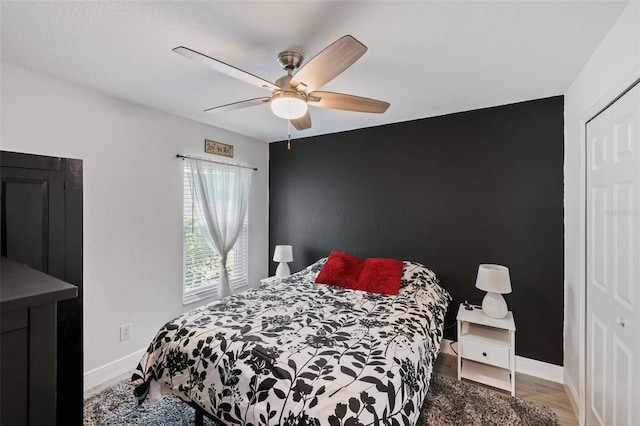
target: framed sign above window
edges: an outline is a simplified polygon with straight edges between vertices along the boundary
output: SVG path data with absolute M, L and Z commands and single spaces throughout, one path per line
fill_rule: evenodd
M 233 158 L 234 154 L 234 149 L 233 145 L 226 144 L 219 142 L 205 139 L 205 153 L 208 153 Z

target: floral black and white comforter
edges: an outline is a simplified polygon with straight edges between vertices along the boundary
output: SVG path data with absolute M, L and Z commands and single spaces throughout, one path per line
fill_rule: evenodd
M 326 259 L 322 259 L 304 270 L 289 277 L 190 311 L 163 326 L 149 346 L 132 377 L 134 392 L 140 403 L 147 397 L 151 384 L 199 406 L 226 425 L 414 425 L 418 419 L 442 338 L 444 317 L 451 297 L 439 284 L 433 272 L 418 263 L 405 262 L 401 287 L 396 297 L 313 283 Z

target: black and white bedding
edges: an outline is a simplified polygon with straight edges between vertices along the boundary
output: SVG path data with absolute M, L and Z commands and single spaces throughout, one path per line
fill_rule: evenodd
M 326 259 L 322 259 L 300 272 L 258 288 L 195 309 L 164 325 L 150 344 L 132 377 L 134 393 L 140 403 L 150 394 L 171 393 L 200 407 L 224 424 L 253 425 L 415 425 L 424 399 L 442 338 L 444 317 L 451 297 L 439 284 L 433 272 L 418 263 L 405 262 L 400 290 L 396 297 L 313 283 Z

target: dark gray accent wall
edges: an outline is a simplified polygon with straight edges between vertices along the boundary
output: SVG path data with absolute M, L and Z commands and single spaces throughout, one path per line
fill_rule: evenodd
M 504 296 L 516 320 L 516 355 L 559 365 L 563 362 L 563 97 L 559 96 L 503 106 L 292 141 L 292 150 L 288 151 L 285 142 L 271 143 L 270 151 L 270 254 L 276 244 L 292 244 L 294 249 L 294 261 L 290 265 L 292 271 L 299 270 L 336 249 L 362 257 L 387 257 L 420 262 L 435 271 L 442 284 L 454 298 L 447 315 L 445 338 L 456 340 L 455 317 L 459 304 L 465 300 L 479 305 L 485 293 L 475 288 L 477 268 L 480 263 L 498 263 L 510 268 L 513 292 Z M 276 265 L 268 262 L 272 275 Z

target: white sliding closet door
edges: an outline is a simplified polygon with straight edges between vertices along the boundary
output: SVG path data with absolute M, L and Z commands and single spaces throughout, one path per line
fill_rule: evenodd
M 640 85 L 637 85 L 587 124 L 587 150 L 586 179 L 587 293 L 586 325 L 587 335 L 587 377 L 586 400 L 587 425 L 640 425 L 640 298 Z

